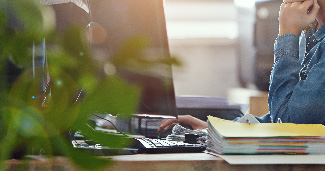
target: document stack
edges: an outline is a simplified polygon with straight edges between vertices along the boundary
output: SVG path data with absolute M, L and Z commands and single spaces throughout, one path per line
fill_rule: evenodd
M 294 154 L 325 154 L 325 127 L 321 124 L 307 124 L 279 123 L 255 123 L 257 124 L 242 123 L 226 120 L 210 116 L 208 116 L 208 138 L 207 145 L 208 143 L 207 151 L 212 153 L 221 154 Z

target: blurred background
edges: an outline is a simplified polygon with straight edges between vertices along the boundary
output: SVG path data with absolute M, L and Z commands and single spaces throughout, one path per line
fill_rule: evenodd
M 283 0 L 202 0 L 198 1 L 194 0 L 165 0 L 165 11 L 170 53 L 179 57 L 182 61 L 184 65 L 180 68 L 174 68 L 173 72 L 176 95 L 199 95 L 217 97 L 227 97 L 234 102 L 249 104 L 253 97 L 262 98 L 257 101 L 262 101 L 263 109 L 262 113 L 267 110 L 267 94 L 269 83 L 270 72 L 273 64 L 273 44 L 278 32 L 278 14 L 280 5 Z

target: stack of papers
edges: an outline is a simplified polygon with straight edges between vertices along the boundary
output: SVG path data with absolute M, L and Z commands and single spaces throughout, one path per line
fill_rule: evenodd
M 321 124 L 313 124 L 273 123 L 258 123 L 254 124 L 242 123 L 226 120 L 210 116 L 208 116 L 208 144 L 207 151 L 219 154 L 325 154 L 325 127 Z

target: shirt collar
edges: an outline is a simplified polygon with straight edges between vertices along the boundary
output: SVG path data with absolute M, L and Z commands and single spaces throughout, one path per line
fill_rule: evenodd
M 317 41 L 319 41 L 325 37 L 325 24 L 324 24 L 314 33 L 314 37 L 315 37 Z

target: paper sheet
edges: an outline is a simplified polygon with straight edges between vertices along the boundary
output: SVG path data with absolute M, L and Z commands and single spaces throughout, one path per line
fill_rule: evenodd
M 325 155 L 218 155 L 216 156 L 220 157 L 226 161 L 230 164 L 237 165 L 261 164 L 325 164 Z
M 284 123 L 280 124 L 276 123 L 258 123 L 256 124 L 240 123 L 226 120 L 210 116 L 207 117 L 213 127 L 224 137 L 279 137 L 284 136 L 282 137 L 288 136 L 292 137 L 303 136 L 325 136 L 325 127 L 321 124 L 302 124 Z

